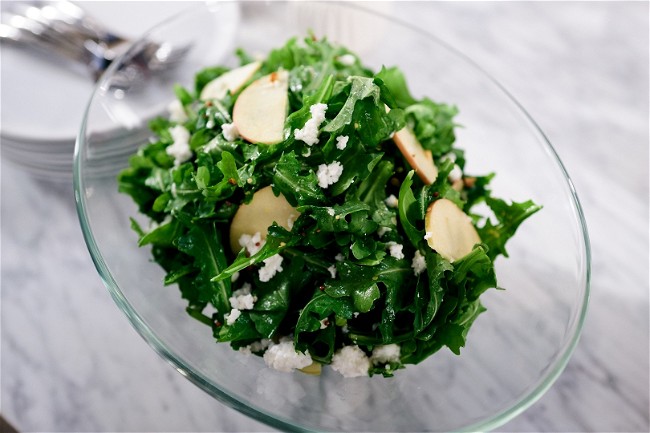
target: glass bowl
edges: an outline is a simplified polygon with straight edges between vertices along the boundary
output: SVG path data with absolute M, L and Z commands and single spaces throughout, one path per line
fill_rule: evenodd
M 187 12 L 157 26 L 145 35 L 146 40 L 162 41 L 188 49 L 181 64 L 166 71 L 141 77 L 131 86 L 116 85 L 115 75 L 138 58 L 139 43 L 114 63 L 99 82 L 89 104 L 77 142 L 74 171 L 74 183 L 81 226 L 94 263 L 116 303 L 148 344 L 187 378 L 221 402 L 281 430 L 400 431 L 475 431 L 495 429 L 526 409 L 546 391 L 563 370 L 578 339 L 586 311 L 589 290 L 590 258 L 587 230 L 575 190 L 556 152 L 532 119 L 513 97 L 468 58 L 428 33 L 381 14 L 386 3 L 361 7 L 340 3 L 288 2 L 242 3 L 219 2 L 193 6 Z M 496 196 L 518 201 L 532 199 L 544 208 L 523 224 L 509 244 L 510 259 L 497 258 L 496 267 L 500 285 L 505 291 L 490 290 L 481 297 L 488 310 L 478 318 L 459 357 L 445 348 L 420 364 L 398 371 L 393 379 L 380 377 L 346 379 L 327 367 L 321 376 L 283 373 L 267 368 L 261 358 L 235 352 L 226 344 L 215 344 L 209 328 L 187 315 L 178 289 L 163 286 L 163 271 L 151 260 L 150 251 L 137 246 L 137 234 L 130 228 L 129 217 L 140 218 L 131 198 L 117 191 L 116 175 L 127 163 L 129 153 L 148 139 L 147 120 L 164 113 L 174 97 L 172 84 L 192 85 L 194 73 L 202 67 L 216 64 L 237 65 L 234 49 L 242 47 L 251 53 L 265 53 L 294 36 L 305 36 L 310 29 L 356 51 L 367 65 L 377 70 L 383 65 L 398 65 L 405 72 L 412 93 L 459 106 L 458 144 L 466 151 L 467 172 L 476 174 L 497 173 L 492 186 Z

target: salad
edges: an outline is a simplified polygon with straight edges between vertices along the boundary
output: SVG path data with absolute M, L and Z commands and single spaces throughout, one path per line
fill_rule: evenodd
M 324 364 L 347 377 L 381 374 L 388 377 L 408 364 L 419 363 L 445 346 L 458 355 L 476 318 L 484 311 L 479 295 L 498 286 L 493 264 L 496 256 L 507 256 L 506 243 L 523 221 L 541 208 L 532 202 L 507 202 L 490 194 L 489 184 L 494 175 L 465 174 L 465 153 L 455 145 L 456 107 L 427 98 L 417 99 L 410 94 L 404 73 L 394 66 L 372 71 L 349 49 L 311 36 L 291 39 L 259 61 L 240 49 L 236 52 L 242 66 L 231 69 L 217 65 L 197 72 L 192 89 L 176 86 L 169 116 L 157 118 L 149 125 L 157 137 L 132 156 L 128 167 L 119 174 L 119 191 L 128 194 L 151 222 L 149 228 L 130 220 L 142 246 L 150 246 L 154 260 L 166 271 L 164 285 L 178 285 L 190 315 L 210 327 L 217 342 L 227 342 L 238 351 L 261 356 L 270 368 L 318 374 Z M 491 214 L 482 217 L 474 211 L 479 204 Z

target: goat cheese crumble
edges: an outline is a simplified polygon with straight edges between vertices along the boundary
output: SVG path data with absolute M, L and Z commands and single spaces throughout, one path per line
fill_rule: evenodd
M 347 378 L 367 376 L 371 364 L 370 360 L 364 351 L 356 345 L 349 346 L 344 346 L 333 355 L 331 365 L 332 369 L 338 372 Z
M 222 134 L 225 139 L 229 142 L 232 142 L 239 138 L 239 132 L 237 128 L 234 124 L 235 123 L 227 123 L 222 125 L 221 126 Z
M 340 150 L 344 150 L 347 146 L 347 145 L 349 138 L 348 136 L 339 136 L 337 137 L 336 138 L 336 148 Z
M 403 245 L 392 241 L 387 244 L 389 248 L 389 252 L 391 256 L 399 260 L 403 259 L 405 257 L 403 253 Z
M 296 129 L 294 132 L 294 137 L 298 140 L 300 140 L 311 146 L 318 142 L 319 128 L 322 123 L 325 119 L 325 115 L 327 108 L 327 104 L 319 103 L 311 106 L 310 109 L 311 117 L 301 129 Z
M 228 313 L 224 314 L 224 318 L 226 319 L 226 324 L 229 326 L 233 325 L 238 318 L 240 317 L 241 313 L 240 309 L 233 308 L 230 313 Z
M 278 254 L 276 254 L 268 258 L 263 261 L 264 266 L 259 269 L 258 275 L 261 282 L 268 282 L 272 278 L 278 273 L 283 271 L 282 265 L 283 257 Z
M 381 364 L 395 362 L 399 362 L 400 360 L 401 349 L 399 345 L 395 344 L 390 344 L 386 345 L 379 345 L 374 347 L 370 359 L 373 364 Z
M 173 122 L 183 123 L 187 121 L 188 117 L 182 104 L 177 98 L 168 105 L 169 119 Z
M 387 206 L 391 208 L 396 208 L 398 205 L 398 200 L 396 196 L 392 194 L 388 196 L 384 201 Z
M 426 262 L 424 256 L 419 252 L 421 251 L 417 250 L 416 251 L 412 260 L 412 262 L 411 267 L 413 268 L 415 276 L 419 275 L 426 270 Z
M 181 125 L 177 125 L 169 129 L 169 131 L 174 142 L 166 148 L 166 153 L 174 158 L 174 165 L 178 166 L 192 157 L 192 152 L 189 144 L 190 134 L 188 130 Z
M 337 59 L 342 65 L 347 66 L 351 66 L 355 64 L 356 60 L 355 56 L 351 54 L 348 53 L 338 57 Z
M 337 161 L 335 161 L 330 164 L 323 164 L 319 165 L 318 170 L 316 174 L 318 181 L 320 187 L 325 189 L 338 181 L 343 171 L 343 167 L 341 163 Z
M 296 369 L 304 368 L 312 364 L 312 357 L 307 353 L 298 352 L 294 347 L 293 340 L 284 338 L 277 344 L 271 344 L 266 351 L 263 356 L 266 365 L 277 370 L 285 372 L 290 372 Z

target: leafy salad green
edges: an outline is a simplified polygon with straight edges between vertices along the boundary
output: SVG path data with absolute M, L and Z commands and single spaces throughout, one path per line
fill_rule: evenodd
M 510 203 L 492 196 L 489 185 L 493 175 L 471 176 L 464 173 L 465 154 L 455 146 L 456 108 L 427 98 L 415 99 L 409 92 L 404 74 L 396 67 L 385 67 L 376 73 L 365 67 L 355 54 L 322 38 L 293 38 L 258 62 L 239 49 L 240 68 L 211 67 L 198 71 L 193 88 L 175 87 L 176 100 L 169 117 L 155 119 L 149 124 L 157 139 L 139 149 L 119 176 L 119 190 L 129 195 L 152 223 L 147 229 L 131 219 L 141 246 L 150 245 L 154 259 L 166 271 L 165 285 L 178 284 L 190 315 L 211 327 L 217 342 L 229 342 L 234 349 L 263 356 L 268 365 L 286 371 L 298 369 L 316 373 L 324 363 L 348 377 L 378 374 L 389 376 L 407 364 L 416 364 L 445 346 L 458 355 L 473 322 L 485 309 L 478 298 L 488 289 L 498 287 L 493 264 L 497 255 L 507 256 L 505 244 L 524 220 L 541 208 L 532 202 Z M 471 211 L 479 202 L 492 210 L 491 217 L 476 216 Z M 439 222 L 451 220 L 451 230 L 447 236 Z M 469 248 L 456 248 L 460 238 Z

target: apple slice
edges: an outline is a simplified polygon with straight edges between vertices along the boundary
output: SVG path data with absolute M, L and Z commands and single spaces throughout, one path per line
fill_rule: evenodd
M 233 253 L 237 253 L 242 248 L 239 243 L 240 237 L 244 234 L 253 235 L 259 231 L 262 239 L 265 239 L 268 232 L 268 228 L 275 222 L 289 231 L 293 222 L 298 218 L 300 214 L 296 209 L 291 206 L 283 195 L 275 196 L 270 185 L 255 192 L 250 203 L 241 205 L 235 214 L 231 223 L 230 230 L 230 242 Z
M 233 122 L 242 137 L 252 143 L 276 144 L 284 139 L 284 126 L 287 113 L 288 99 L 288 72 L 283 69 L 260 78 L 249 85 L 239 94 L 233 109 Z
M 435 165 L 430 151 L 424 149 L 412 131 L 406 126 L 394 134 L 393 139 L 400 151 L 406 159 L 409 164 L 416 173 L 425 184 L 432 184 L 437 177 L 438 171 Z
M 258 61 L 256 61 L 228 71 L 206 84 L 202 90 L 200 96 L 200 100 L 218 99 L 222 99 L 228 92 L 233 93 L 237 92 L 259 69 L 262 63 Z
M 455 203 L 447 199 L 440 199 L 433 202 L 428 208 L 425 217 L 425 227 L 427 234 L 427 241 L 429 246 L 436 251 L 444 258 L 452 262 L 463 257 L 473 250 L 474 245 L 481 242 L 480 238 L 469 216 L 464 213 Z

